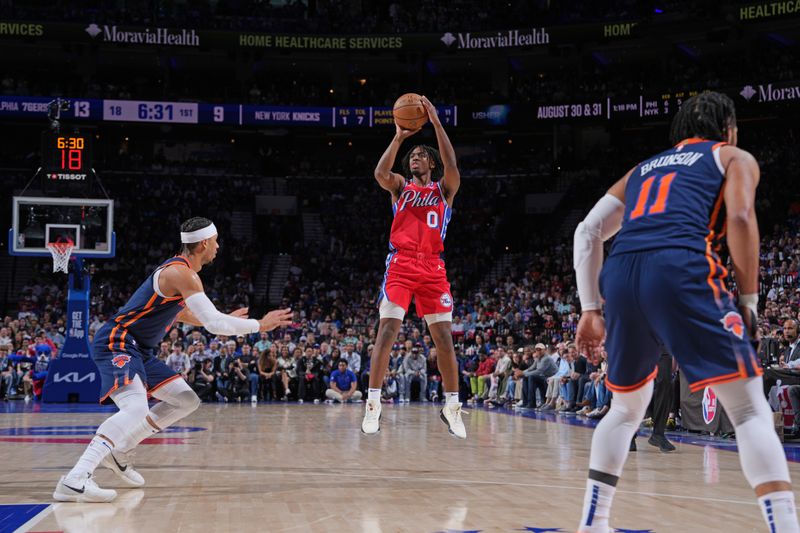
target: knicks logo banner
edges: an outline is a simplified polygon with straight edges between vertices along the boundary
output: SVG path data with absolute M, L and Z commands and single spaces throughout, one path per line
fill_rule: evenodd
M 118 368 L 124 367 L 130 360 L 130 355 L 121 354 L 116 356 L 112 360 L 112 364 Z
M 715 418 L 717 410 L 717 398 L 712 388 L 706 387 L 704 391 L 702 404 L 703 412 L 703 417 L 706 424 L 710 424 Z
M 739 313 L 731 311 L 726 314 L 720 321 L 723 325 L 725 330 L 736 335 L 739 339 L 743 339 L 745 329 L 743 319 Z

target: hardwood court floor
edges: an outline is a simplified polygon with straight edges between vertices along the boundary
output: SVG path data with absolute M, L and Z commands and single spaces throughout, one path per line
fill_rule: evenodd
M 575 532 L 581 509 L 592 429 L 569 424 L 553 414 L 540 420 L 477 408 L 464 417 L 469 436 L 464 442 L 449 436 L 433 405 L 383 406 L 382 433 L 367 438 L 358 431 L 364 404 L 342 406 L 265 404 L 251 405 L 204 405 L 175 430 L 139 447 L 136 466 L 148 482 L 144 489 L 120 489 L 117 501 L 107 504 L 56 504 L 50 497 L 57 479 L 71 467 L 96 427 L 109 411 L 79 412 L 63 407 L 64 412 L 10 412 L 0 415 L 0 503 L 54 503 L 21 530 L 81 532 L 206 532 L 215 531 L 428 533 L 465 531 L 498 532 Z M 624 531 L 681 532 L 766 531 L 752 493 L 739 470 L 738 454 L 714 447 L 679 443 L 677 453 L 663 454 L 639 438 L 639 452 L 631 454 L 618 490 L 612 524 Z M 101 487 L 119 487 L 110 471 L 98 469 L 97 480 Z M 789 463 L 794 479 L 800 479 L 797 463 Z

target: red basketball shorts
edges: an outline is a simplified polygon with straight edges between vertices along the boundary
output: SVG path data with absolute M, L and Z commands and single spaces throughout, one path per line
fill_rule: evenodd
M 453 302 L 444 262 L 438 255 L 420 254 L 401 251 L 390 253 L 387 257 L 387 266 L 378 303 L 385 299 L 407 311 L 413 296 L 418 316 L 422 317 L 433 314 L 448 313 L 452 312 Z

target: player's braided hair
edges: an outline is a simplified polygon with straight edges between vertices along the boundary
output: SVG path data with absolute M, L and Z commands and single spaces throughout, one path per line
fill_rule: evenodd
M 181 223 L 180 232 L 190 232 L 207 227 L 212 224 L 212 221 L 203 217 L 193 217 Z M 191 253 L 201 242 L 196 243 L 182 243 L 181 248 L 181 254 Z
M 428 155 L 431 161 L 435 164 L 431 170 L 431 180 L 439 180 L 443 175 L 443 165 L 439 151 L 431 146 L 425 145 L 415 145 L 407 152 L 402 161 L 403 176 L 407 178 L 411 176 L 410 161 L 411 154 L 415 149 L 420 148 L 424 150 Z
M 735 126 L 736 116 L 734 103 L 727 95 L 711 91 L 707 91 L 694 96 L 685 101 L 673 119 L 671 126 L 670 137 L 671 143 L 676 144 L 685 139 L 695 137 L 711 140 L 723 141 L 727 140 L 727 130 Z

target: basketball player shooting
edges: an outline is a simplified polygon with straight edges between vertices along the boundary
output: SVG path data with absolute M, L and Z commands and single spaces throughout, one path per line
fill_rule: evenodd
M 98 487 L 92 477 L 94 471 L 101 463 L 117 475 L 129 487 L 142 487 L 145 479 L 133 468 L 130 453 L 138 443 L 192 413 L 200 404 L 199 398 L 186 382 L 155 356 L 156 348 L 166 332 L 176 321 L 204 327 L 213 334 L 234 336 L 272 330 L 292 323 L 290 309 L 272 311 L 259 320 L 248 319 L 246 307 L 226 315 L 217 310 L 205 293 L 198 272 L 215 258 L 219 247 L 216 227 L 209 219 L 194 217 L 181 224 L 181 254 L 165 261 L 148 277 L 116 315 L 97 331 L 93 344 L 92 355 L 101 376 L 101 403 L 115 403 L 120 410 L 101 424 L 92 440 L 72 470 L 60 479 L 52 497 L 58 501 L 81 502 L 110 502 L 117 496 L 116 491 Z M 148 405 L 148 394 L 161 401 L 150 409 Z
M 759 235 L 754 203 L 760 168 L 752 155 L 738 147 L 735 108 L 729 96 L 709 91 L 686 100 L 672 121 L 671 134 L 674 147 L 640 163 L 609 189 L 575 230 L 574 263 L 582 312 L 575 339 L 583 353 L 592 355 L 604 340 L 608 358 L 607 387 L 615 393 L 608 413 L 594 431 L 580 533 L 608 533 L 611 504 L 629 448 L 650 401 L 662 345 L 676 357 L 693 393 L 712 386 L 735 428 L 740 461 L 746 480 L 753 487 L 770 533 L 800 532 L 786 457 L 773 427 L 772 413 L 763 393 L 761 370 L 752 343 L 756 341 L 759 259 Z M 724 282 L 728 272 L 718 254 L 725 234 L 739 289 L 738 308 Z M 603 242 L 617 234 L 608 259 L 603 266 Z M 601 291 L 605 301 L 605 321 L 601 309 Z
M 380 395 L 392 345 L 396 340 L 403 320 L 413 296 L 418 315 L 425 319 L 438 353 L 438 361 L 445 392 L 445 404 L 439 414 L 452 436 L 465 439 L 466 433 L 461 417 L 457 365 L 451 332 L 453 303 L 444 263 L 441 256 L 454 198 L 460 186 L 460 178 L 454 150 L 433 105 L 423 96 L 420 100 L 435 131 L 439 150 L 423 145 L 414 146 L 403 159 L 404 176 L 391 171 L 402 142 L 420 130 L 405 130 L 396 125 L 396 134 L 377 164 L 374 174 L 380 186 L 390 193 L 394 218 L 391 229 L 385 275 L 379 298 L 380 321 L 372 357 L 368 397 L 361 430 L 366 434 L 379 433 L 381 410 Z

